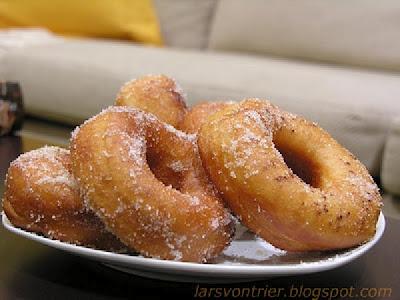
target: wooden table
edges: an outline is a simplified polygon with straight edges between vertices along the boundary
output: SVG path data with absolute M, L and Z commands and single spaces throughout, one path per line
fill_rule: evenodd
M 237 288 L 283 288 L 287 294 L 303 287 L 303 291 L 312 288 L 317 288 L 313 291 L 317 296 L 318 288 L 331 288 L 329 292 L 337 290 L 344 291 L 353 288 L 353 294 L 360 293 L 362 289 L 371 288 L 362 292 L 372 295 L 379 293 L 387 295 L 378 299 L 400 299 L 400 221 L 390 218 L 386 218 L 387 224 L 384 236 L 374 248 L 366 254 L 352 263 L 330 271 L 301 276 L 277 278 L 254 282 L 238 284 L 210 284 L 180 283 L 148 279 L 125 274 L 110 269 L 100 264 L 53 249 L 25 239 L 10 233 L 0 226 L 0 299 L 119 299 L 123 298 L 136 299 L 142 298 L 149 299 L 164 299 L 168 296 L 178 296 L 188 299 L 196 296 L 200 298 L 199 290 L 203 288 L 216 292 L 210 288 L 225 288 L 225 292 Z M 0 180 L 3 182 L 9 162 L 21 152 L 22 146 L 21 137 L 0 137 Z M 354 297 L 350 299 L 365 299 L 378 297 Z M 330 299 L 321 295 L 319 299 Z M 300 296 L 289 299 L 302 299 Z M 389 288 L 391 294 L 389 298 Z

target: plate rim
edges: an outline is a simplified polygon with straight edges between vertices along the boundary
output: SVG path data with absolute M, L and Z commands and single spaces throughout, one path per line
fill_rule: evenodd
M 8 219 L 5 213 L 2 211 L 2 225 L 9 231 L 13 233 L 48 246 L 77 255 L 104 263 L 113 264 L 130 268 L 145 269 L 152 269 L 155 271 L 181 273 L 189 272 L 206 275 L 214 277 L 222 275 L 228 276 L 247 275 L 259 276 L 260 275 L 284 275 L 303 274 L 328 270 L 336 268 L 348 263 L 359 257 L 371 249 L 381 238 L 385 229 L 385 217 L 381 211 L 376 226 L 376 234 L 367 242 L 342 254 L 343 256 L 335 258 L 335 255 L 324 260 L 313 262 L 308 262 L 292 264 L 268 265 L 224 264 L 206 264 L 157 259 L 110 252 L 72 244 L 48 238 L 22 229 L 14 226 Z

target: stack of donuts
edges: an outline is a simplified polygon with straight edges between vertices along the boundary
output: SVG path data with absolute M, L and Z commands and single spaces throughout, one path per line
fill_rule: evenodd
M 9 165 L 2 208 L 14 226 L 65 242 L 117 252 L 127 249 L 148 257 L 179 261 L 206 262 L 220 254 L 234 236 L 234 223 L 238 220 L 256 234 L 278 248 L 289 251 L 316 251 L 348 248 L 364 243 L 374 235 L 381 205 L 381 198 L 378 188 L 364 166 L 347 150 L 316 124 L 282 110 L 265 100 L 247 99 L 240 102 L 206 102 L 187 109 L 184 94 L 175 81 L 163 75 L 145 77 L 126 83 L 119 92 L 114 105 L 88 120 L 74 130 L 68 150 L 55 147 L 45 147 L 23 154 Z

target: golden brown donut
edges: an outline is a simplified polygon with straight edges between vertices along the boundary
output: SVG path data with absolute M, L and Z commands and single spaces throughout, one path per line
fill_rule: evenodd
M 205 167 L 214 183 L 230 207 L 239 217 L 243 223 L 266 240 L 279 248 L 296 251 L 337 249 L 351 247 L 365 242 L 374 235 L 381 204 L 381 197 L 376 185 L 366 169 L 354 156 L 317 125 L 297 116 L 281 111 L 266 101 L 251 99 L 229 107 L 212 115 L 200 130 L 198 139 L 199 151 Z
M 185 115 L 182 121 L 179 126 L 179 129 L 187 133 L 193 134 L 198 132 L 202 124 L 206 121 L 207 117 L 214 113 L 223 109 L 234 103 L 232 102 L 202 102 L 192 107 Z
M 131 81 L 123 85 L 118 94 L 116 100 L 116 105 L 134 107 L 154 114 L 162 121 L 176 127 L 181 123 L 186 112 L 185 96 L 179 85 L 172 79 L 164 75 L 148 75 Z
M 146 256 L 183 261 L 202 262 L 219 254 L 230 241 L 232 232 L 231 218 L 209 183 L 201 164 L 194 135 L 186 134 L 160 121 L 153 115 L 134 108 L 124 107 L 110 107 L 84 124 L 74 132 L 71 142 L 71 156 L 73 173 L 84 193 L 88 204 L 98 215 L 112 232 L 126 244 Z
M 112 234 L 105 230 L 103 223 L 91 212 L 86 209 L 79 195 L 78 187 L 70 172 L 70 159 L 68 150 L 56 147 L 44 147 L 21 155 L 9 166 L 6 182 L 6 188 L 3 201 L 3 209 L 11 223 L 26 230 L 39 233 L 51 238 L 71 243 L 112 250 L 119 250 L 125 247 Z

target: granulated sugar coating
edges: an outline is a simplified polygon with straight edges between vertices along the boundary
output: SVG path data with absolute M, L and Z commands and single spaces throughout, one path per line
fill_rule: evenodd
M 185 115 L 182 122 L 180 123 L 178 128 L 183 131 L 187 133 L 196 134 L 199 130 L 203 123 L 205 123 L 208 117 L 214 113 L 223 109 L 234 103 L 225 101 L 223 102 L 206 102 L 200 103 L 192 107 Z
M 4 211 L 11 222 L 16 226 L 39 233 L 51 238 L 75 244 L 110 250 L 119 250 L 125 247 L 105 229 L 103 223 L 91 212 L 87 210 L 79 194 L 77 183 L 70 172 L 70 154 L 68 150 L 56 147 L 44 147 L 21 155 L 10 165 L 6 182 L 6 189 L 3 202 Z
M 131 80 L 123 85 L 117 96 L 116 105 L 121 106 L 126 106 L 135 107 L 144 111 L 149 112 L 157 116 L 162 121 L 176 128 L 182 121 L 186 112 L 186 96 L 180 86 L 175 80 L 164 75 L 148 75 L 137 79 Z
M 110 107 L 85 123 L 75 132 L 71 140 L 72 171 L 78 181 L 88 205 L 102 219 L 109 229 L 127 245 L 146 256 L 183 261 L 203 262 L 218 255 L 230 241 L 232 233 L 232 227 L 229 214 L 206 177 L 199 158 L 195 135 L 188 135 L 167 124 L 161 122 L 153 115 L 133 108 L 121 107 Z
M 365 167 L 327 133 L 315 124 L 304 119 L 280 110 L 267 101 L 256 99 L 249 99 L 213 114 L 201 128 L 198 135 L 198 144 L 203 164 L 215 185 L 233 211 L 245 225 L 269 242 L 282 249 L 299 251 L 312 250 L 322 250 L 346 248 L 366 242 L 374 235 L 376 223 L 380 212 L 381 200 L 378 189 Z

